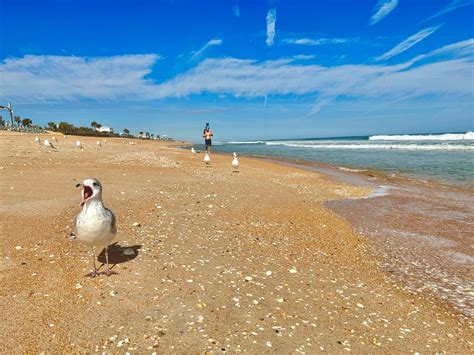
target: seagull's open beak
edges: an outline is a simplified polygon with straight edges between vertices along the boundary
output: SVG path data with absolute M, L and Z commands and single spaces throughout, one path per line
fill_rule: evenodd
M 83 187 L 82 194 L 81 193 L 82 197 L 81 206 L 83 206 L 85 202 L 86 202 L 92 197 L 93 193 L 92 187 L 84 185 Z

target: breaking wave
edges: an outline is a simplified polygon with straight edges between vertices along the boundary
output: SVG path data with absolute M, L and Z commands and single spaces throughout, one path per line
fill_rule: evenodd
M 465 140 L 474 140 L 474 132 L 470 131 L 465 133 L 454 134 L 448 133 L 449 134 L 421 135 L 380 135 L 370 136 L 368 140 L 375 141 L 442 141 Z
M 266 143 L 263 141 L 228 141 L 230 142 L 226 142 L 226 144 L 237 144 L 235 145 L 242 144 L 262 144 Z
M 372 144 L 368 143 L 364 144 L 312 144 L 293 142 L 265 142 L 266 145 L 273 146 L 283 146 L 301 148 L 324 149 L 333 149 L 366 150 L 370 149 L 379 150 L 412 150 L 427 151 L 434 150 L 453 151 L 457 150 L 464 151 L 474 151 L 474 145 L 452 144 Z

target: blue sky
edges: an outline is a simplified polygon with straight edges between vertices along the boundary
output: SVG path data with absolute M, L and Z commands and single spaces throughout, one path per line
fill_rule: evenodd
M 233 1 L 29 0 L 0 0 L 0 102 L 13 101 L 15 113 L 39 123 L 66 121 L 82 126 L 96 121 L 120 131 L 124 128 L 198 141 L 205 123 L 210 122 L 217 140 L 314 137 L 375 134 L 465 131 L 474 130 L 474 4 L 472 0 L 420 1 L 395 0 L 267 1 Z

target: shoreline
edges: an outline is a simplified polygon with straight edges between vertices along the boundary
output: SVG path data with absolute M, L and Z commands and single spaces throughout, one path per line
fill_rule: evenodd
M 322 174 L 330 179 L 347 184 L 364 187 L 369 187 L 374 190 L 366 197 L 326 201 L 323 205 L 349 221 L 356 232 L 370 238 L 379 267 L 391 278 L 402 283 L 409 292 L 420 293 L 453 308 L 461 318 L 470 324 L 474 324 L 474 286 L 472 268 L 474 264 L 474 253 L 472 249 L 474 237 L 470 232 L 470 216 L 474 216 L 474 208 L 469 206 L 474 199 L 474 189 L 400 176 L 392 177 L 379 170 L 356 171 L 323 163 L 275 157 L 249 157 Z M 402 227 L 397 220 L 401 214 L 412 221 Z M 406 208 L 407 199 L 418 206 L 407 215 Z M 464 210 L 456 217 L 449 213 L 452 209 Z M 446 224 L 453 230 L 443 231 L 440 225 Z M 433 209 L 439 211 L 436 217 L 429 211 Z M 431 218 L 437 218 L 436 224 L 431 222 Z M 447 215 L 442 215 L 443 209 Z M 387 219 L 393 220 L 388 224 Z M 407 252 L 404 256 L 402 250 Z
M 469 216 L 474 215 L 474 208 L 469 208 L 469 201 L 474 200 L 474 190 L 464 186 L 453 185 L 434 180 L 425 180 L 404 176 L 391 176 L 380 170 L 363 170 L 341 167 L 319 162 L 278 157 L 260 156 L 241 154 L 240 156 L 321 174 L 326 178 L 349 185 L 372 188 L 372 192 L 364 197 L 326 201 L 323 205 L 349 221 L 356 232 L 369 238 L 374 248 L 374 256 L 378 261 L 378 265 L 388 277 L 401 283 L 409 292 L 420 293 L 451 308 L 465 321 L 474 325 L 474 286 L 472 270 L 474 263 L 474 253 L 472 249 L 474 238 L 469 232 L 470 227 Z M 407 216 L 405 205 L 408 197 L 412 204 L 418 204 L 411 216 Z M 438 213 L 436 223 L 429 223 L 434 216 L 428 212 L 433 208 L 445 211 L 446 217 Z M 448 212 L 452 209 L 463 209 L 462 215 L 458 216 L 457 226 L 453 221 L 453 216 Z M 401 227 L 397 219 L 399 215 L 405 215 L 407 219 L 411 219 L 412 223 Z M 457 232 L 453 234 L 439 227 L 445 223 L 451 228 L 456 228 Z M 214 155 L 232 156 L 227 152 L 214 152 Z M 441 194 L 444 201 L 451 200 L 448 204 L 438 202 Z M 387 223 L 386 219 L 391 219 L 392 223 Z M 431 195 L 432 199 L 424 197 Z M 364 209 L 361 213 L 361 204 Z
M 380 271 L 369 239 L 354 232 L 348 221 L 324 206 L 325 202 L 368 196 L 370 189 L 337 182 L 321 174 L 250 158 L 242 158 L 240 173 L 232 173 L 229 156 L 213 154 L 210 168 L 203 165 L 202 158 L 164 143 L 111 139 L 98 148 L 95 138 L 81 138 L 84 150 L 74 147 L 75 138 L 59 139 L 56 150 L 37 144 L 31 135 L 0 134 L 2 146 L 0 191 L 4 202 L 1 207 L 0 269 L 3 287 L 0 293 L 2 311 L 6 314 L 0 339 L 6 350 L 26 352 L 73 352 L 116 351 L 175 353 L 206 352 L 241 352 L 262 353 L 268 351 L 283 353 L 329 351 L 382 352 L 470 352 L 473 329 L 445 306 L 420 295 L 414 295 Z M 80 192 L 74 187 L 78 181 L 92 175 L 103 183 L 105 205 L 116 213 L 119 233 L 111 255 L 117 275 L 91 279 L 83 277 L 91 268 L 92 261 L 86 246 L 65 240 L 71 230 L 72 222 L 79 209 Z M 122 250 L 134 249 L 134 258 L 123 258 Z
M 251 157 L 266 159 L 273 159 L 280 161 L 299 164 L 305 166 L 316 166 L 322 168 L 334 168 L 341 170 L 356 172 L 366 175 L 389 179 L 397 179 L 408 182 L 416 183 L 437 185 L 474 191 L 474 180 L 454 180 L 438 177 L 434 177 L 417 173 L 412 173 L 395 170 L 386 170 L 375 168 L 363 168 L 348 164 L 337 164 L 333 162 L 324 162 L 316 160 L 301 158 L 295 158 L 269 154 L 254 154 L 247 152 L 239 154 Z M 202 144 L 193 144 L 193 146 L 201 148 Z M 216 150 L 223 154 L 228 154 L 229 152 Z

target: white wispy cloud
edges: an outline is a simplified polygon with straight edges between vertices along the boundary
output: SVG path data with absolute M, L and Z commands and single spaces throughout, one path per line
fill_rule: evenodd
M 203 47 L 194 53 L 190 60 L 191 61 L 193 61 L 197 59 L 203 54 L 205 50 L 211 46 L 217 46 L 222 44 L 224 42 L 220 39 L 212 39 L 206 43 Z
M 317 100 L 310 114 L 314 114 L 338 98 L 343 97 L 392 101 L 404 98 L 428 95 L 455 95 L 449 97 L 472 96 L 472 70 L 474 59 L 474 39 L 448 45 L 399 64 L 390 65 L 376 64 L 354 64 L 327 67 L 289 58 L 263 61 L 233 58 L 218 58 L 206 59 L 193 68 L 165 82 L 157 83 L 148 78 L 160 56 L 154 54 L 96 58 L 89 58 L 65 56 L 29 56 L 7 59 L 0 63 L 0 96 L 8 99 L 33 102 L 50 101 L 70 101 L 82 99 L 144 101 L 205 94 L 226 95 L 237 97 L 262 98 L 273 96 L 296 96 L 313 95 Z
M 325 45 L 338 44 L 356 41 L 354 39 L 338 38 L 325 38 L 313 39 L 305 38 L 301 38 L 299 39 L 285 39 L 284 42 L 291 44 L 303 45 L 316 46 Z
M 453 0 L 453 1 L 436 13 L 425 20 L 426 21 L 427 21 L 445 14 L 462 7 L 468 6 L 474 4 L 474 0 Z
M 294 55 L 293 58 L 297 60 L 310 60 L 316 58 L 316 56 L 314 55 L 304 55 L 300 54 L 298 55 Z
M 236 17 L 240 17 L 240 10 L 237 4 L 235 4 L 232 8 L 233 15 Z
M 407 50 L 433 33 L 441 26 L 432 26 L 422 30 L 415 34 L 409 37 L 405 40 L 397 45 L 389 51 L 374 59 L 378 61 L 385 60 L 397 55 Z
M 5 59 L 0 65 L 0 96 L 23 101 L 32 101 L 79 100 L 85 98 L 100 100 L 104 99 L 113 100 L 119 98 L 128 98 L 132 100 L 142 99 L 148 97 L 148 89 L 152 88 L 153 83 L 145 77 L 151 73 L 153 67 L 161 56 L 154 54 L 132 55 L 88 58 L 72 56 L 44 56 L 28 55 L 21 58 L 13 58 Z
M 474 39 L 470 39 L 463 41 L 457 42 L 453 44 L 447 45 L 438 49 L 436 49 L 428 53 L 419 55 L 407 62 L 406 61 L 406 65 L 409 66 L 426 58 L 446 57 L 450 58 L 454 57 L 459 59 L 469 57 L 474 57 Z
M 370 25 L 374 25 L 380 21 L 396 8 L 398 4 L 398 0 L 378 0 L 378 1 L 373 11 L 373 14 L 370 19 L 369 22 Z
M 292 59 L 284 59 L 261 62 L 247 59 L 225 58 L 205 60 L 192 70 L 162 84 L 157 88 L 156 95 L 161 97 L 182 96 L 205 93 L 216 93 L 232 95 L 238 97 L 263 97 L 267 95 L 298 95 L 317 94 L 327 98 L 343 95 L 368 96 L 377 97 L 385 95 L 396 96 L 401 93 L 405 95 L 410 92 L 425 93 L 470 93 L 472 89 L 471 77 L 472 67 L 472 56 L 455 57 L 460 53 L 472 50 L 472 42 L 465 42 L 444 47 L 411 61 L 395 65 L 370 65 L 366 64 L 326 67 L 313 64 L 309 65 L 299 64 Z M 433 58 L 443 52 L 451 54 L 452 58 L 417 66 L 413 65 L 423 59 Z
M 267 46 L 273 46 L 274 42 L 275 33 L 276 17 L 276 9 L 274 8 L 268 11 L 266 19 L 267 25 L 267 29 L 266 31 L 267 35 L 266 42 Z

